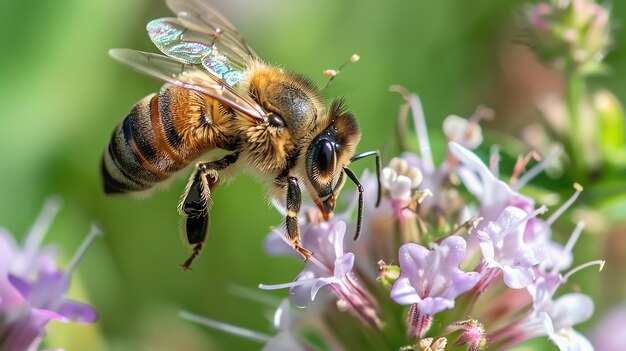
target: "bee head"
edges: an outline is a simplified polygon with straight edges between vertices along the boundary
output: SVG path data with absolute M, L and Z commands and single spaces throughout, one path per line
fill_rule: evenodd
M 345 110 L 343 100 L 339 99 L 333 101 L 328 110 L 326 120 L 330 121 L 329 125 L 314 138 L 307 149 L 305 162 L 307 177 L 312 188 L 310 192 L 313 200 L 322 212 L 323 216 L 327 220 L 334 209 L 336 196 L 340 191 L 345 181 L 344 167 L 348 165 L 354 153 L 361 136 L 355 116 Z

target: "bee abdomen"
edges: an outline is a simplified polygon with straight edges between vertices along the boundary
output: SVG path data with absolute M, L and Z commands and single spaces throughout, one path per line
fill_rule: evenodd
M 164 180 L 187 165 L 188 161 L 181 158 L 171 144 L 171 135 L 167 135 L 167 128 L 162 125 L 167 123 L 167 116 L 162 121 L 162 115 L 159 111 L 159 96 L 153 94 L 143 99 L 133 107 L 130 113 L 114 130 L 107 148 L 104 153 L 101 164 L 101 169 L 103 180 L 103 186 L 105 193 L 121 193 L 147 190 L 157 183 Z
M 120 193 L 146 190 L 182 169 L 209 150 L 216 148 L 227 148 L 233 144 L 234 137 L 230 130 L 230 124 L 234 114 L 222 106 L 218 101 L 198 92 L 166 84 L 158 95 L 151 95 L 143 99 L 135 105 L 128 116 L 115 128 L 108 147 L 104 152 L 101 168 L 105 193 Z

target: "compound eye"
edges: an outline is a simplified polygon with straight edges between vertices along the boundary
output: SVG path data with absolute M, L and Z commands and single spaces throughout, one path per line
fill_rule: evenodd
M 316 145 L 313 156 L 313 159 L 319 171 L 323 176 L 334 170 L 335 166 L 335 149 L 333 143 L 327 140 L 323 139 Z
M 286 125 L 284 120 L 282 117 L 275 113 L 271 113 L 268 118 L 269 123 L 273 126 L 281 128 L 284 128 Z

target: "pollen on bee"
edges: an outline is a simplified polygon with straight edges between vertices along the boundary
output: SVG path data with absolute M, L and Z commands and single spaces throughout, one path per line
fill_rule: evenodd
M 336 76 L 338 73 L 338 71 L 337 70 L 329 69 L 322 72 L 324 76 L 332 77 Z

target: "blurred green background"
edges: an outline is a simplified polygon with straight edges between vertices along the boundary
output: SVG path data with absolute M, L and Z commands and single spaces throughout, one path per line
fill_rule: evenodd
M 266 256 L 261 247 L 269 226 L 281 224 L 281 216 L 267 205 L 261 186 L 245 175 L 215 192 L 209 243 L 190 273 L 178 267 L 188 253 L 179 238 L 176 206 L 188 175 L 186 171 L 169 188 L 146 199 L 104 196 L 100 188 L 99 161 L 113 128 L 139 99 L 158 90 L 162 83 L 132 71 L 108 58 L 107 50 L 116 46 L 155 52 L 144 28 L 150 19 L 172 15 L 161 1 L 89 1 L 69 0 L 29 2 L 6 0 L 0 2 L 0 147 L 0 223 L 21 238 L 50 194 L 60 194 L 65 202 L 46 240 L 60 245 L 66 263 L 88 231 L 90 221 L 100 222 L 107 235 L 96 241 L 80 265 L 70 296 L 93 304 L 102 314 L 96 325 L 52 325 L 48 346 L 77 350 L 231 350 L 258 349 L 258 344 L 196 326 L 176 316 L 179 308 L 270 334 L 272 330 L 268 317 L 272 309 L 233 293 L 233 286 L 255 289 L 258 283 L 288 282 L 302 269 L 301 261 Z M 401 98 L 389 92 L 389 85 L 400 84 L 421 95 L 434 145 L 443 144 L 439 125 L 447 114 L 470 115 L 479 103 L 495 108 L 497 119 L 482 125 L 486 129 L 501 129 L 517 135 L 520 127 L 528 123 L 533 99 L 543 93 L 560 89 L 558 76 L 538 66 L 518 42 L 519 34 L 512 29 L 514 8 L 522 1 L 355 1 L 216 1 L 213 5 L 229 17 L 264 60 L 307 75 L 321 86 L 327 81 L 320 71 L 337 66 L 357 52 L 362 61 L 346 68 L 326 92 L 327 98 L 344 95 L 364 131 L 359 151 L 387 147 L 387 157 L 393 156 L 394 126 Z M 593 83 L 609 87 L 618 97 L 626 97 L 624 47 L 626 28 L 617 25 L 615 47 L 606 60 L 614 71 Z M 613 12 L 618 24 L 625 18 L 626 2 L 614 1 Z M 285 290 L 264 293 L 277 301 L 287 294 Z M 360 171 L 367 163 L 355 167 Z

